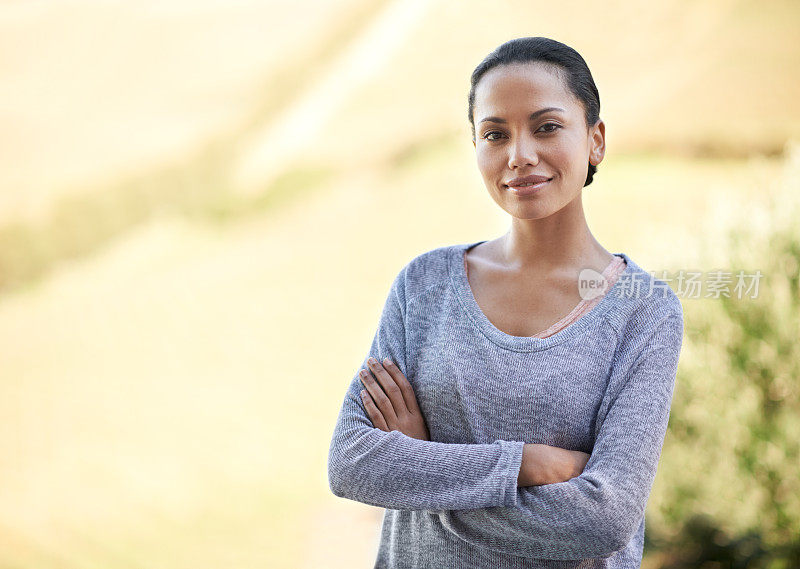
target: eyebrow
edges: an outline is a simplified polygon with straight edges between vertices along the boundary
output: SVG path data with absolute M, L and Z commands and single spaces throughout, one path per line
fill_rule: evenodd
M 529 120 L 532 120 L 545 113 L 552 111 L 556 111 L 565 112 L 565 110 L 561 108 L 555 107 L 547 107 L 534 112 L 529 116 Z M 507 123 L 505 119 L 499 117 L 491 116 L 490 117 L 486 117 L 480 120 L 479 124 L 484 122 Z

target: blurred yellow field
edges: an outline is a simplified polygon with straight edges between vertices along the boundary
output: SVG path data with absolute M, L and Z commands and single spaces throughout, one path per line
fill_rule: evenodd
M 430 1 L 383 62 L 302 140 L 255 196 L 241 195 L 233 173 L 263 131 L 280 148 L 281 132 L 268 129 L 315 87 L 327 64 L 392 3 L 307 1 L 293 5 L 277 2 L 5 3 L 0 11 L 0 198 L 0 565 L 11 567 L 293 567 L 355 567 L 373 563 L 381 510 L 335 498 L 327 487 L 327 448 L 344 392 L 367 350 L 391 279 L 414 255 L 438 246 L 499 236 L 509 221 L 489 197 L 477 170 L 465 112 L 470 71 L 485 53 L 510 37 L 547 34 L 584 52 L 600 89 L 610 148 L 584 198 L 590 228 L 608 251 L 623 251 L 651 270 L 711 267 L 729 262 L 725 234 L 736 210 L 762 207 L 782 174 L 787 140 L 800 139 L 797 33 L 800 11 L 796 2 L 669 4 L 649 5 L 615 2 L 595 14 L 582 2 L 568 2 L 558 9 L 514 1 L 500 3 L 490 12 L 479 2 Z M 677 450 L 656 481 L 664 489 L 692 464 Z M 687 367 L 697 371 L 715 356 L 687 350 Z M 655 492 L 653 512 L 665 505 Z

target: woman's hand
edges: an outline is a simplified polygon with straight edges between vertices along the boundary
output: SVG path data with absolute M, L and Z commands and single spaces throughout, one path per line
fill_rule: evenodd
M 523 458 L 518 480 L 518 486 L 529 486 L 550 484 L 564 482 L 580 475 L 588 462 L 590 455 L 579 451 L 568 450 L 557 447 L 541 444 L 525 444 L 523 448 Z
M 359 376 L 366 389 L 361 391 L 361 397 L 368 415 L 374 426 L 384 431 L 398 430 L 410 437 L 426 441 L 430 440 L 429 432 L 413 391 L 412 387 L 404 375 L 396 365 L 386 357 L 383 365 L 373 358 L 368 358 L 368 364 L 377 381 L 372 376 L 367 370 L 361 369 Z

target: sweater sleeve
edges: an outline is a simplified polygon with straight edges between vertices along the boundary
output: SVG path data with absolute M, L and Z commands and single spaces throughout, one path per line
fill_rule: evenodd
M 486 444 L 455 444 L 418 440 L 395 430 L 387 432 L 374 427 L 361 402 L 359 393 L 363 386 L 356 370 L 347 390 L 337 419 L 329 449 L 328 474 L 330 488 L 336 496 L 390 509 L 439 510 L 511 506 L 517 499 L 517 482 L 524 442 L 499 440 Z M 359 369 L 367 368 L 366 361 L 371 355 L 380 361 L 387 356 L 406 374 L 406 337 L 405 330 L 406 266 L 395 279 L 385 302 L 379 323 L 370 348 Z
M 654 480 L 666 432 L 683 335 L 682 311 L 664 317 L 616 383 L 617 387 L 610 385 L 607 394 L 611 401 L 597 434 L 590 458 L 582 474 L 566 482 L 517 488 L 515 503 L 507 507 L 433 512 L 447 529 L 466 542 L 507 554 L 535 558 L 570 560 L 609 556 L 626 546 L 638 530 Z

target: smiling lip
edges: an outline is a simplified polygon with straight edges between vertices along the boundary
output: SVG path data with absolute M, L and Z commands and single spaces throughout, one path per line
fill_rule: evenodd
M 544 176 L 538 175 L 531 175 L 527 176 L 513 179 L 506 183 L 507 186 L 516 188 L 525 184 L 537 184 L 541 182 L 548 181 L 552 179 Z
M 511 180 L 506 186 L 510 191 L 518 195 L 528 195 L 536 193 L 552 179 L 542 176 L 533 175 Z

